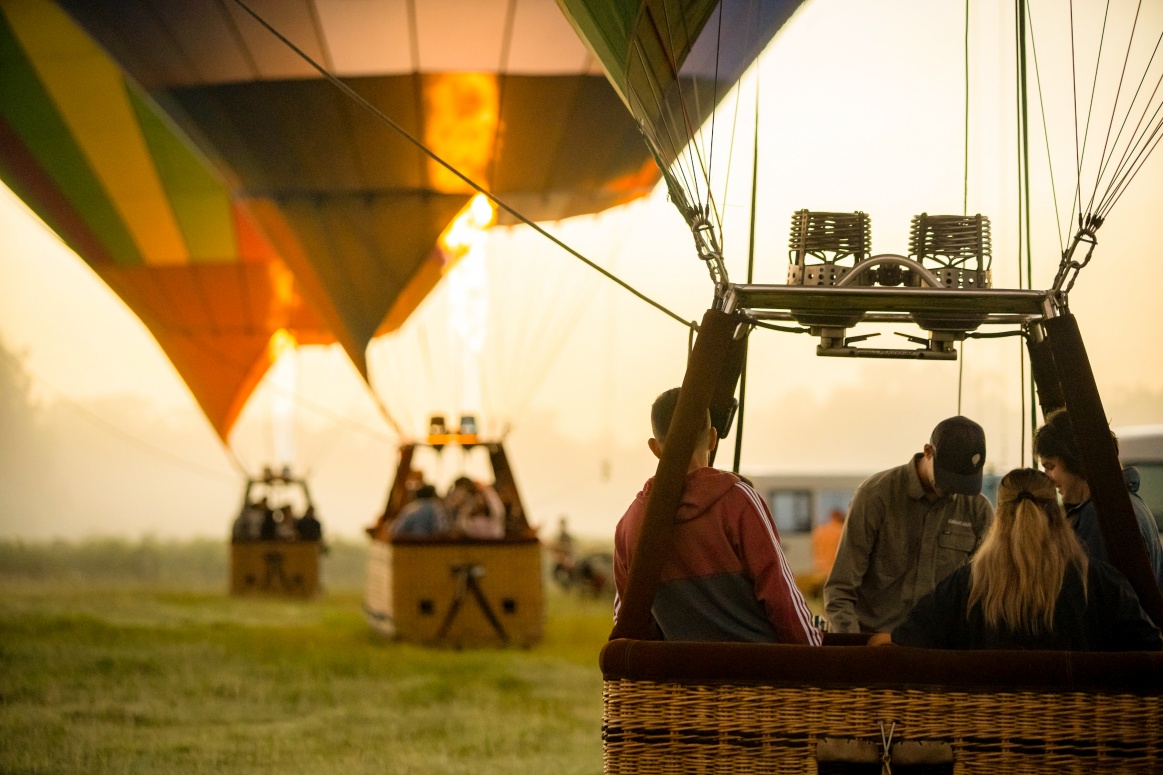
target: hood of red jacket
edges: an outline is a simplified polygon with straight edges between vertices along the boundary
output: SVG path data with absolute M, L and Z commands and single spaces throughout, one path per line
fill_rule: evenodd
M 702 467 L 688 473 L 682 501 L 677 514 L 677 521 L 681 522 L 695 519 L 708 512 L 712 505 L 725 495 L 741 479 L 734 474 L 709 467 Z M 647 497 L 652 489 L 655 479 L 651 477 L 637 496 L 644 509 Z

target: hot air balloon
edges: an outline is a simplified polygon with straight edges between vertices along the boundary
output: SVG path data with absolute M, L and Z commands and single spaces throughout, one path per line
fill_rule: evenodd
M 223 439 L 268 362 L 258 355 L 276 330 L 286 327 L 300 343 L 338 341 L 363 371 L 364 347 L 375 332 L 394 330 L 440 278 L 445 256 L 433 249 L 437 238 L 469 200 L 472 190 L 353 104 L 236 5 L 159 2 L 149 6 L 16 0 L 3 4 L 5 72 L 5 179 L 91 264 L 146 319 Z M 303 2 L 258 4 L 267 18 L 438 152 L 535 218 L 559 218 L 603 209 L 648 193 L 658 174 L 637 141 L 638 131 L 551 3 L 423 4 L 412 10 L 390 3 Z M 215 331 L 215 344 L 178 345 L 167 339 L 197 330 Z
M 162 346 L 224 442 L 248 397 L 278 354 L 298 344 L 338 342 L 366 377 L 365 349 L 373 334 L 396 330 L 456 260 L 435 243 L 472 198 L 472 189 L 348 98 L 237 3 L 55 3 L 50 0 L 6 0 L 0 7 L 2 177 L 136 312 Z M 594 212 L 647 194 L 659 177 L 634 123 L 551 2 L 361 3 L 299 1 L 255 4 L 258 14 L 442 157 L 504 197 L 528 217 L 542 219 Z
M 0 124 L 3 179 L 143 320 L 178 370 L 219 436 L 225 439 L 244 402 L 271 362 L 269 343 L 277 331 L 286 330 L 303 343 L 330 341 L 331 337 L 299 293 L 295 279 L 240 200 L 162 110 L 115 65 L 71 19 L 51 3 L 5 3 L 0 14 L 0 43 L 4 64 L 0 85 Z
M 397 327 L 440 277 L 441 257 L 432 253 L 437 238 L 469 200 L 473 190 L 350 100 L 236 4 L 163 2 L 142 7 L 135 3 L 62 3 L 223 170 L 337 340 L 364 372 L 364 347 L 375 333 Z M 638 131 L 551 3 L 360 3 L 295 1 L 253 4 L 263 19 L 441 156 L 537 221 L 596 211 L 647 194 L 658 176 L 638 142 Z
M 641 550 L 635 552 L 611 640 L 603 651 L 605 772 L 637 772 L 675 769 L 791 772 L 922 766 L 948 772 L 1050 772 L 1112 767 L 1148 771 L 1162 755 L 1155 735 L 1141 735 L 1141 720 L 1161 710 L 1158 653 L 1108 654 L 997 652 L 964 653 L 865 648 L 869 635 L 824 634 L 825 648 L 767 644 L 655 642 L 650 617 L 691 455 L 708 411 L 721 434 L 728 428 L 751 329 L 770 327 L 818 337 L 817 355 L 954 360 L 957 342 L 976 336 L 1017 335 L 1025 340 L 1043 414 L 1065 408 L 1085 456 L 1092 493 L 1104 515 L 1102 531 L 1113 561 L 1130 579 L 1151 619 L 1163 624 L 1163 599 L 1151 575 L 1089 361 L 1069 301 L 1069 290 L 1093 254 L 1098 232 L 1163 132 L 1163 101 L 1158 89 L 1163 16 L 1142 4 L 1086 4 L 1086 21 L 1074 25 L 1075 4 L 1016 4 L 1019 121 L 1034 122 L 1029 97 L 1063 73 L 1075 98 L 1076 157 L 1053 167 L 1070 187 L 1055 220 L 1065 230 L 1057 271 L 1043 288 L 992 289 L 990 228 L 984 216 L 920 214 L 913 221 L 908 255 L 874 254 L 866 213 L 797 212 L 793 220 L 787 283 L 732 282 L 726 273 L 708 158 L 698 143 L 712 128 L 698 120 L 698 96 L 716 88 L 696 64 L 729 56 L 737 42 L 719 30 L 764 28 L 759 17 L 778 3 L 558 0 L 639 122 L 665 173 L 672 199 L 693 232 L 697 255 L 710 266 L 715 291 L 697 336 L 646 510 Z M 1064 31 L 1072 54 L 1087 39 L 1089 62 L 1051 74 L 1037 67 L 1038 28 Z M 868 321 L 918 325 L 926 335 L 909 337 L 919 348 L 868 348 L 848 330 Z M 1109 99 L 1095 98 L 1103 56 L 1112 62 Z M 1018 134 L 1026 144 L 1018 176 L 1028 181 L 1030 130 L 1023 125 Z M 1029 243 L 1029 188 L 1025 188 L 1023 238 Z M 1085 743 L 1061 732 L 1088 727 Z M 1046 22 L 1050 14 L 1070 15 L 1069 24 Z M 1109 111 L 1091 115 L 1096 101 Z M 699 59 L 704 39 L 712 53 Z

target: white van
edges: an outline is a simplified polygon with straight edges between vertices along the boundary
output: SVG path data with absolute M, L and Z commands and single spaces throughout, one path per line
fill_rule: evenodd
M 1120 459 L 1125 466 L 1134 466 L 1138 471 L 1141 479 L 1139 494 L 1151 510 L 1163 532 L 1163 425 L 1145 425 L 1115 429 L 1119 442 Z

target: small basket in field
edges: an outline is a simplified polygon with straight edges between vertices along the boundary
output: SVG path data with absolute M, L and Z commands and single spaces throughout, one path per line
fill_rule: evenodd
M 311 597 L 320 590 L 319 577 L 320 541 L 257 541 L 232 543 L 231 548 L 231 594 L 278 597 Z
M 377 632 L 408 642 L 447 647 L 531 646 L 541 640 L 543 628 L 543 605 L 541 575 L 541 545 L 536 539 L 501 541 L 430 538 L 371 542 L 364 613 Z

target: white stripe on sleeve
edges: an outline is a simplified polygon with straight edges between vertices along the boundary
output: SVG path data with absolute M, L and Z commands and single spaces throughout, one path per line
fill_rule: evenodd
M 821 633 L 811 623 L 811 614 L 796 586 L 780 543 L 775 533 L 774 519 L 770 514 L 757 493 L 745 483 L 741 482 L 735 485 L 743 491 L 758 514 L 772 542 L 790 598 L 798 619 L 807 636 L 810 644 L 819 646 L 822 641 Z

